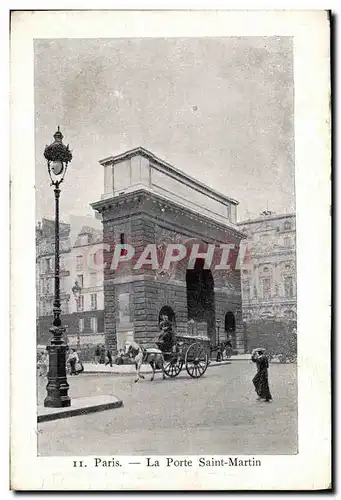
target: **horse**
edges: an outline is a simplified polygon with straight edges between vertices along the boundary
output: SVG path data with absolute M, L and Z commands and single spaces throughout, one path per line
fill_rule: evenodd
M 156 348 L 149 348 L 145 349 L 135 342 L 132 342 L 126 342 L 125 347 L 126 347 L 125 352 L 129 357 L 134 358 L 134 360 L 136 371 L 136 375 L 135 382 L 138 382 L 140 378 L 145 379 L 144 375 L 140 373 L 140 371 L 142 364 L 149 364 L 152 369 L 152 376 L 150 380 L 153 382 L 156 370 L 162 370 L 163 378 L 164 379 L 166 378 L 165 374 L 163 370 L 164 359 L 162 351 Z

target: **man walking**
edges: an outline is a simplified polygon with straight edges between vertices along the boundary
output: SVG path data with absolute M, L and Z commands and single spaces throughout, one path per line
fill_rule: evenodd
M 97 365 L 99 362 L 101 352 L 100 351 L 100 347 L 101 346 L 97 345 L 95 351 L 95 364 Z
M 109 363 L 111 368 L 112 366 L 112 355 L 110 349 L 108 349 L 106 354 L 107 358 L 106 363 L 105 361 L 105 365 L 106 367 Z

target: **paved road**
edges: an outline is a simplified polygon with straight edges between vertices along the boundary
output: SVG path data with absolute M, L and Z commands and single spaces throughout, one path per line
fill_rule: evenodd
M 114 394 L 123 400 L 123 408 L 38 424 L 38 442 L 39 456 L 90 455 L 116 455 L 203 454 L 207 455 L 246 454 L 294 454 L 297 448 L 297 404 L 296 365 L 271 364 L 269 376 L 271 389 L 274 398 L 272 403 L 257 402 L 251 381 L 256 367 L 250 362 L 237 361 L 228 365 L 209 368 L 203 378 L 197 380 L 191 379 L 183 372 L 177 379 L 162 380 L 159 375 L 152 383 L 147 379 L 136 384 L 132 376 L 85 374 L 69 378 L 71 397 L 79 397 L 91 394 Z M 44 386 L 40 379 L 38 389 L 39 403 L 45 395 Z

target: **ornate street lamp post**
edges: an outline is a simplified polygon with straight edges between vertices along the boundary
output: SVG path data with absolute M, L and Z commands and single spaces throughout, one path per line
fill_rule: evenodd
M 72 289 L 72 292 L 75 298 L 76 302 L 77 313 L 78 311 L 79 313 L 79 300 L 82 289 L 78 283 L 78 281 L 75 281 L 75 283 Z M 79 352 L 80 346 L 80 332 L 78 327 L 77 334 L 77 349 Z
M 221 344 L 220 343 L 220 330 L 221 320 L 219 318 L 216 320 L 217 336 L 217 345 Z
M 68 164 L 72 159 L 72 154 L 68 146 L 65 146 L 62 141 L 63 137 L 58 125 L 58 129 L 54 136 L 54 142 L 50 145 L 45 147 L 44 156 L 47 161 L 47 166 L 51 184 L 54 188 L 55 202 L 55 268 L 54 291 L 53 324 L 49 331 L 53 334 L 50 345 L 47 347 L 49 355 L 49 367 L 47 388 L 47 395 L 44 401 L 44 406 L 53 408 L 66 407 L 71 406 L 71 400 L 68 394 L 69 387 L 66 375 L 66 352 L 67 346 L 64 340 L 65 329 L 62 325 L 61 320 L 60 279 L 59 244 L 59 208 L 60 186 L 64 179 Z

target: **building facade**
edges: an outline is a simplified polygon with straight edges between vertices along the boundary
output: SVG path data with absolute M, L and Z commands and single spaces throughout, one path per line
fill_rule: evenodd
M 237 350 L 243 353 L 244 343 L 241 302 L 240 271 L 231 266 L 229 270 L 221 270 L 214 262 L 221 262 L 222 245 L 233 245 L 232 260 L 238 252 L 239 244 L 243 234 L 236 225 L 237 202 L 198 182 L 141 147 L 118 156 L 108 158 L 100 162 L 104 170 L 104 192 L 100 200 L 91 205 L 101 215 L 103 224 L 104 264 L 104 325 L 106 344 L 114 350 L 123 347 L 126 341 L 133 339 L 145 345 L 153 345 L 159 333 L 159 323 L 163 313 L 167 314 L 174 326 L 178 336 L 185 337 L 195 333 L 216 342 L 218 322 L 222 330 L 228 330 L 234 339 Z M 174 251 L 179 251 L 177 244 L 186 248 L 183 257 L 169 266 L 164 265 L 171 244 Z M 207 265 L 206 256 L 210 245 L 218 249 L 218 255 L 213 256 L 213 265 Z M 193 268 L 187 264 L 194 254 Z
M 66 329 L 67 340 L 70 345 L 81 347 L 87 344 L 104 343 L 104 330 L 103 267 L 95 262 L 94 255 L 102 240 L 102 232 L 85 225 L 78 235 L 75 242 L 70 241 L 70 224 L 60 223 L 60 278 L 62 322 Z M 50 330 L 53 320 L 54 282 L 54 221 L 43 219 L 36 229 L 36 271 L 37 345 L 47 345 L 51 338 Z M 77 301 L 73 291 L 76 281 L 80 290 Z
M 43 219 L 36 227 L 36 294 L 37 316 L 37 339 L 38 343 L 47 343 L 51 336 L 48 329 L 52 325 L 53 315 L 54 289 L 54 272 L 55 230 L 54 221 L 47 219 Z M 60 222 L 60 293 L 62 314 L 68 314 L 69 310 L 71 283 L 71 278 L 69 266 L 69 259 L 71 252 L 70 229 L 70 225 Z M 46 331 L 45 323 L 49 324 Z
M 79 288 L 79 296 L 72 293 L 71 304 L 70 311 L 72 315 L 72 324 L 68 328 L 68 335 L 69 343 L 75 344 L 81 335 L 81 344 L 95 344 L 104 342 L 104 302 L 103 279 L 103 267 L 101 263 L 102 245 L 103 235 L 101 230 L 97 230 L 89 226 L 84 226 L 81 230 L 72 248 L 70 263 L 70 270 L 73 284 L 72 289 L 76 286 Z
M 241 261 L 241 278 L 243 313 L 243 319 L 247 322 L 263 319 L 290 320 L 295 322 L 297 313 L 296 282 L 296 219 L 294 214 L 275 215 L 270 212 L 264 212 L 261 216 L 255 219 L 241 222 L 237 225 L 248 236 L 242 243 L 246 249 L 245 253 L 248 257 Z

